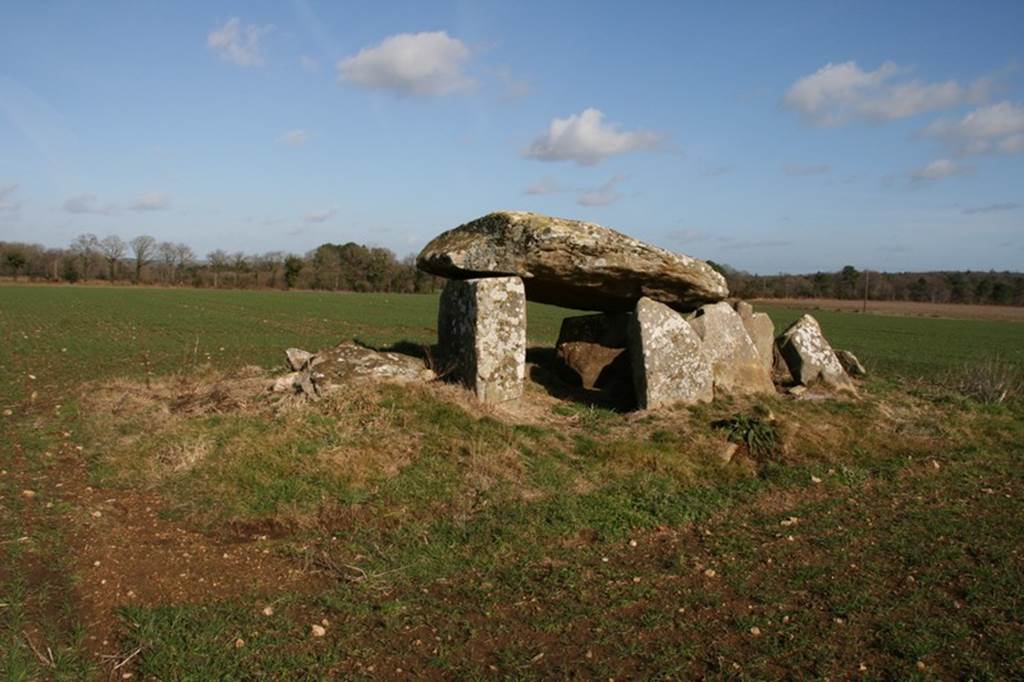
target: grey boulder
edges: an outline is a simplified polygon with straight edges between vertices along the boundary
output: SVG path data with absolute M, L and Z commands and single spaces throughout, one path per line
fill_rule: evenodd
M 851 351 L 839 349 L 834 349 L 835 354 L 841 365 L 848 375 L 855 377 L 862 377 L 867 375 L 867 370 L 855 355 Z
M 637 402 L 639 409 L 653 409 L 678 403 L 689 404 L 712 401 L 713 397 L 713 379 L 711 365 L 703 350 L 700 338 L 682 315 L 665 305 L 647 298 L 640 298 L 629 324 L 629 349 Z
M 805 314 L 784 331 L 776 341 L 779 350 L 794 380 L 798 383 L 806 386 L 819 382 L 832 388 L 852 388 L 852 383 L 828 341 L 823 334 L 819 324 L 814 317 Z
M 647 297 L 683 311 L 692 310 L 706 303 L 722 300 L 729 294 L 724 277 L 704 261 L 653 246 L 597 224 L 524 212 L 495 212 L 443 233 L 426 245 L 417 258 L 417 266 L 426 272 L 452 279 L 467 279 L 491 276 L 516 275 L 524 280 L 527 299 L 576 309 L 615 312 L 630 312 L 641 297 Z
M 768 393 L 775 392 L 769 364 L 763 360 L 737 312 L 726 302 L 704 305 L 689 317 L 689 323 L 702 341 L 704 351 L 712 367 L 715 389 L 734 394 Z

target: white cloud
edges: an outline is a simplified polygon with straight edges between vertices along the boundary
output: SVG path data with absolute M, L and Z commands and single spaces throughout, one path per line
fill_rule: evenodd
M 116 207 L 112 204 L 102 205 L 98 203 L 96 195 L 91 194 L 83 194 L 68 198 L 61 207 L 67 212 L 75 214 L 93 214 L 108 215 L 116 211 Z
M 309 223 L 323 223 L 334 217 L 338 213 L 337 209 L 330 209 L 319 211 L 313 211 L 306 213 L 303 217 L 304 222 Z
M 582 206 L 592 207 L 609 205 L 621 199 L 623 195 L 617 191 L 617 187 L 620 182 L 625 179 L 623 176 L 614 176 L 601 186 L 592 189 L 584 190 L 580 193 L 577 199 L 577 203 Z
M 11 197 L 18 187 L 17 183 L 16 184 L 0 185 L 0 211 L 17 211 L 21 206 L 20 202 L 13 201 Z
M 298 59 L 300 66 L 304 69 L 311 72 L 316 72 L 320 70 L 321 66 L 320 62 L 316 59 L 305 55 L 300 55 Z
M 154 211 L 167 209 L 169 206 L 169 198 L 167 194 L 160 192 L 149 192 L 142 195 L 134 202 L 130 206 L 131 209 L 137 211 Z
M 308 132 L 302 129 L 293 129 L 286 132 L 279 137 L 278 141 L 291 146 L 297 147 L 302 146 L 308 142 L 311 136 Z
M 1024 152 L 1024 107 L 1007 101 L 976 109 L 959 120 L 940 119 L 927 126 L 924 133 L 944 139 L 958 154 L 979 154 L 993 152 L 1007 154 L 1015 154 Z
M 952 80 L 928 84 L 916 79 L 902 79 L 910 70 L 887 61 L 874 71 L 863 71 L 853 60 L 838 64 L 829 63 L 815 72 L 799 79 L 791 85 L 784 97 L 785 106 L 798 112 L 816 125 L 835 126 L 856 119 L 875 121 L 886 121 L 910 117 L 922 113 L 946 108 L 966 102 L 979 102 L 987 97 L 992 83 L 990 78 L 979 79 L 966 87 Z
M 523 157 L 546 161 L 558 161 L 569 160 L 585 166 L 595 165 L 607 157 L 638 151 L 652 151 L 664 148 L 664 136 L 652 131 L 620 131 L 616 124 L 604 123 L 604 114 L 596 108 L 588 108 L 581 112 L 563 119 L 553 118 L 547 132 L 537 137 L 522 153 Z
M 546 195 L 560 193 L 566 191 L 557 181 L 551 178 L 542 178 L 527 187 L 524 193 L 528 195 Z
M 807 176 L 827 174 L 831 172 L 831 167 L 825 164 L 813 165 L 789 164 L 783 167 L 783 171 L 786 175 L 795 176 Z
M 257 26 L 252 24 L 243 26 L 238 17 L 232 17 L 220 28 L 210 32 L 207 37 L 207 46 L 216 52 L 223 58 L 237 65 L 246 67 L 263 65 L 264 61 L 261 43 L 264 37 L 274 29 L 273 25 Z
M 921 168 L 916 170 L 911 173 L 911 180 L 918 182 L 931 181 L 950 177 L 964 172 L 968 169 L 948 159 L 938 159 Z
M 445 95 L 471 88 L 475 83 L 474 79 L 464 73 L 463 68 L 471 55 L 470 49 L 459 40 L 451 37 L 444 31 L 411 34 L 407 33 L 388 37 L 378 45 L 360 50 L 357 54 L 339 61 L 336 68 L 338 81 L 376 89 L 387 89 L 410 95 Z

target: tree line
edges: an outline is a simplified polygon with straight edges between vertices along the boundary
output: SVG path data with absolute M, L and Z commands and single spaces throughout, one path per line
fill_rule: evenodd
M 88 233 L 77 236 L 67 248 L 49 248 L 36 244 L 0 242 L 0 276 L 36 281 L 67 282 L 97 281 L 219 288 L 325 289 L 364 292 L 430 292 L 440 288 L 441 280 L 418 270 L 412 256 L 399 260 L 390 250 L 353 243 L 339 244 L 326 243 L 304 255 L 275 251 L 259 254 L 215 250 L 200 258 L 188 244 L 159 241 L 149 235 L 141 235 L 127 241 L 113 235 L 102 238 Z
M 0 242 L 0 276 L 41 281 L 108 281 L 220 288 L 293 288 L 364 292 L 432 292 L 440 288 L 443 280 L 416 269 L 413 255 L 398 259 L 390 250 L 353 243 L 339 244 L 326 243 L 303 255 L 275 251 L 259 254 L 213 250 L 202 259 L 186 244 L 161 241 L 144 234 L 126 241 L 113 235 L 101 239 L 88 232 L 75 238 L 67 248 L 49 248 L 36 244 Z M 838 271 L 807 274 L 756 275 L 714 262 L 710 263 L 727 278 L 731 295 L 741 298 L 836 298 L 925 302 L 1024 305 L 1024 273 L 987 271 L 895 272 L 862 271 L 848 265 Z
M 871 270 L 859 270 L 850 264 L 835 272 L 820 272 L 796 275 L 790 274 L 758 275 L 734 269 L 722 264 L 712 263 L 726 278 L 732 295 L 741 298 L 825 298 L 890 301 L 908 301 L 942 303 L 1024 305 L 1024 273 L 1001 271 L 882 272 Z

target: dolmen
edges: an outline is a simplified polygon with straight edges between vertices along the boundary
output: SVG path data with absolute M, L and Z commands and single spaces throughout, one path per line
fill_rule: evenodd
M 439 304 L 437 372 L 469 387 L 484 403 L 500 403 L 521 397 L 525 378 L 527 300 L 593 312 L 564 320 L 556 347 L 558 362 L 586 389 L 622 386 L 621 377 L 628 374 L 639 409 L 712 401 L 716 393 L 755 394 L 774 393 L 773 374 L 781 368 L 802 385 L 820 382 L 832 388 L 852 388 L 851 380 L 814 319 L 805 315 L 776 340 L 772 320 L 742 301 L 730 306 L 725 278 L 706 261 L 656 247 L 597 224 L 524 212 L 495 212 L 440 234 L 425 246 L 415 261 L 421 270 L 447 279 Z

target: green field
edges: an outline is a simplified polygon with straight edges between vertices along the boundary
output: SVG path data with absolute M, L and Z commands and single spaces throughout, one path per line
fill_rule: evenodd
M 433 341 L 437 296 L 69 287 L 1 286 L 0 296 L 0 410 L 0 541 L 0 674 L 7 679 L 77 679 L 130 673 L 142 679 L 421 678 L 946 678 L 1001 679 L 1024 677 L 1024 400 L 1012 390 L 996 404 L 970 391 L 984 371 L 1019 377 L 1024 363 L 1024 324 L 814 312 L 834 345 L 856 351 L 872 374 L 856 399 L 797 401 L 785 396 L 736 400 L 636 416 L 554 399 L 547 388 L 531 383 L 521 412 L 482 410 L 451 386 L 355 388 L 313 405 L 283 410 L 258 390 L 290 345 L 314 350 L 353 338 L 376 347 Z M 770 430 L 773 447 L 722 463 L 722 422 L 740 415 Z M 550 347 L 567 310 L 530 305 L 529 342 Z M 780 328 L 797 317 L 797 310 L 764 308 Z

